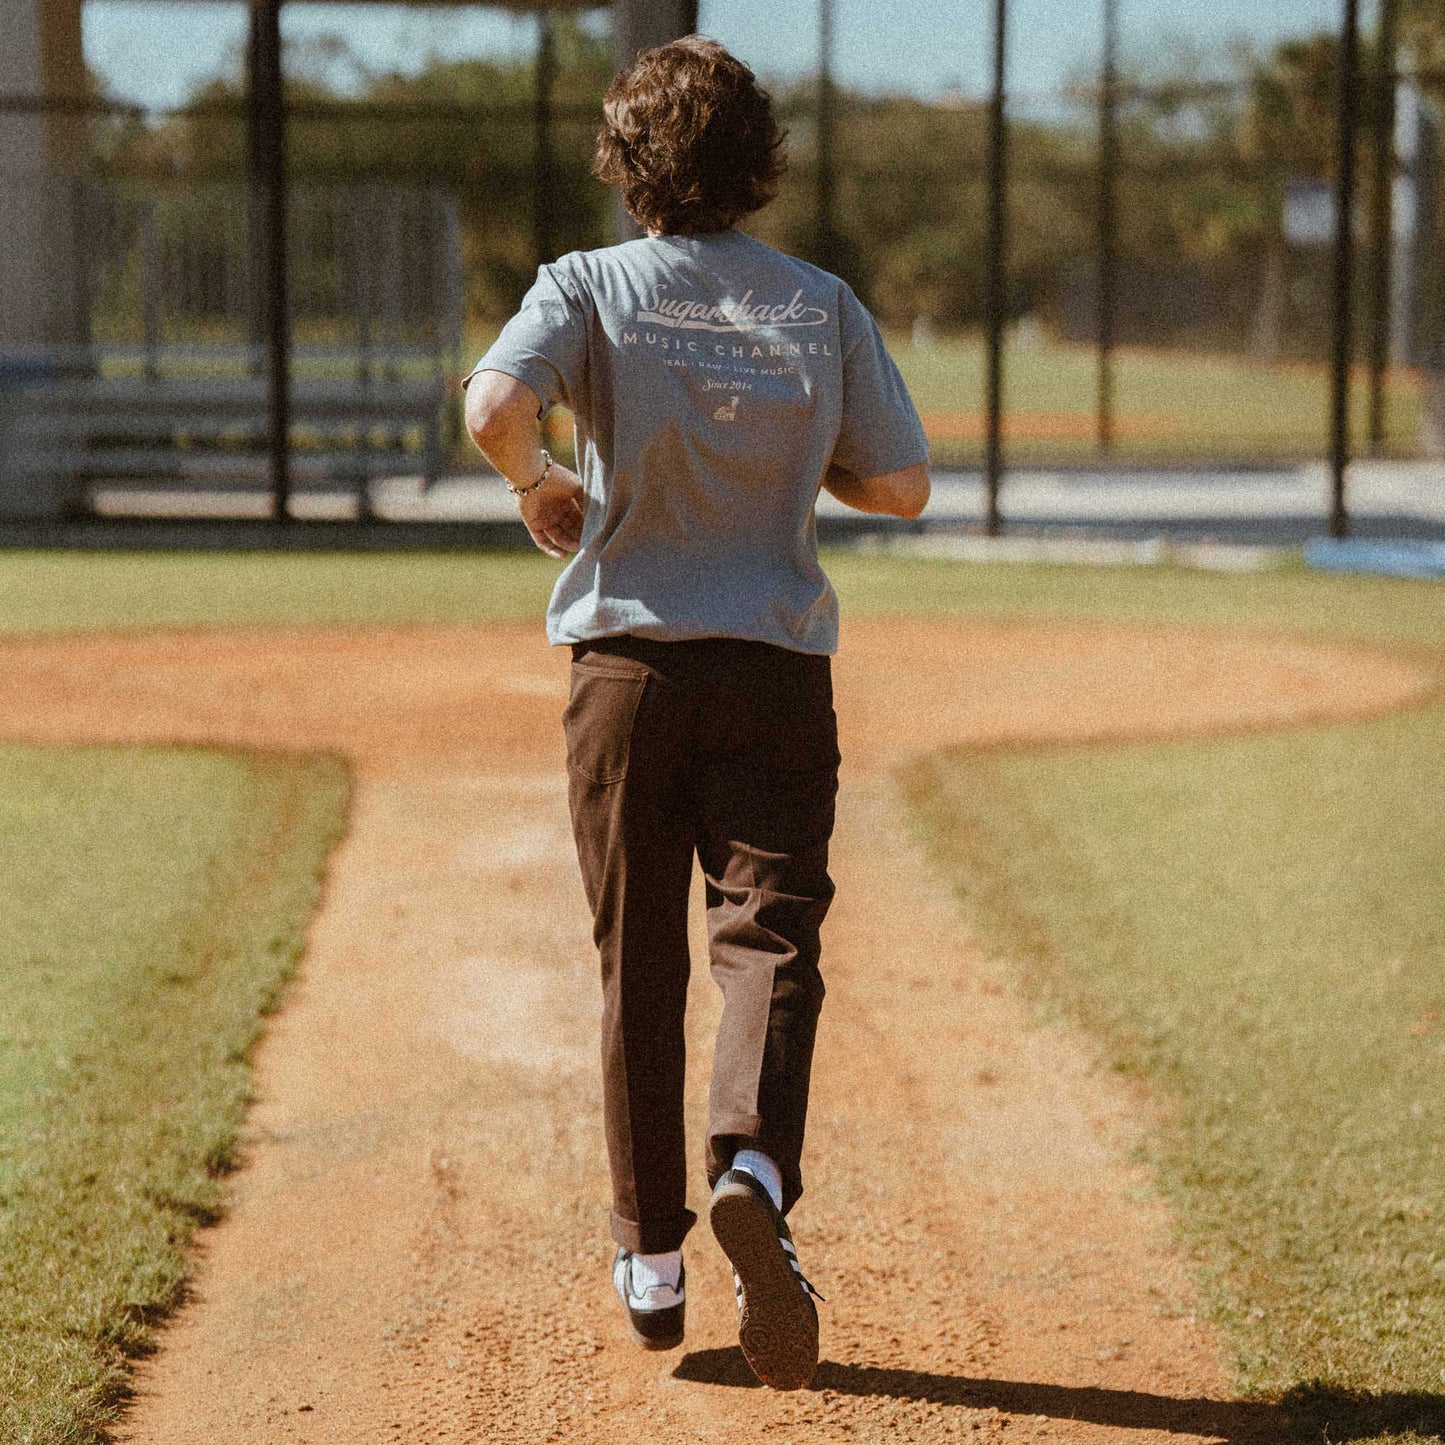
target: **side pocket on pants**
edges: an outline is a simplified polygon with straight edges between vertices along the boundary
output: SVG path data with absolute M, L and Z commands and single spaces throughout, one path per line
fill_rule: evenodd
M 602 667 L 586 662 L 572 662 L 569 702 L 562 712 L 568 766 L 590 782 L 604 785 L 623 781 L 627 772 L 634 721 L 648 680 L 647 673 Z

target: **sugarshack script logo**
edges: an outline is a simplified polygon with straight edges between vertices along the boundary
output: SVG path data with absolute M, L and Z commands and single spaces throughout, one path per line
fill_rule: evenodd
M 827 309 L 803 304 L 801 288 L 786 302 L 754 301 L 751 287 L 739 300 L 711 303 L 671 297 L 665 284 L 653 286 L 650 304 L 637 307 L 635 321 L 677 329 L 728 332 L 760 328 L 794 328 L 824 325 L 828 320 Z

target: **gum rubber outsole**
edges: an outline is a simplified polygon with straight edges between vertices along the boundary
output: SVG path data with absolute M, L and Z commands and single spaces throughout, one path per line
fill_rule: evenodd
M 802 1288 L 782 1248 L 768 1212 L 751 1189 L 741 1184 L 722 1184 L 711 1201 L 709 1216 L 712 1231 L 743 1285 L 744 1299 L 739 1321 L 739 1341 L 749 1365 L 764 1384 L 780 1391 L 806 1388 L 817 1367 L 819 1340 L 818 1316 L 812 1300 Z
M 651 1351 L 666 1351 L 675 1349 L 683 1343 L 685 1336 L 681 1331 L 674 1336 L 660 1338 L 651 1338 L 642 1334 L 635 1327 L 629 1326 L 633 1339 L 641 1348 Z

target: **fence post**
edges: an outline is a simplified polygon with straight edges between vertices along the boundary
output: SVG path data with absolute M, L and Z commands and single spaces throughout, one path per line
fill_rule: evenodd
M 816 187 L 815 196 L 815 230 L 818 261 L 825 269 L 836 272 L 841 264 L 836 225 L 836 93 L 833 75 L 834 0 L 819 0 L 819 48 L 815 138 Z
M 987 341 L 987 388 L 986 411 L 987 443 L 985 475 L 987 502 L 986 533 L 996 537 L 1001 531 L 999 500 L 1002 472 L 1003 343 L 1006 314 L 1005 278 L 1007 177 L 1007 141 L 1005 104 L 1007 0 L 995 0 L 995 27 L 988 157 L 988 213 L 985 318 Z
M 1397 56 L 1397 0 L 1380 0 L 1376 65 L 1376 102 L 1373 108 L 1374 137 L 1373 189 L 1371 199 L 1371 304 L 1369 438 L 1370 453 L 1377 456 L 1384 450 L 1386 422 L 1385 380 L 1390 362 L 1390 337 L 1393 248 L 1392 214 L 1396 163 L 1394 141 Z
M 246 94 L 251 124 L 253 189 L 261 192 L 265 241 L 264 290 L 268 375 L 268 446 L 273 518 L 283 521 L 290 517 L 289 434 L 290 406 L 290 352 L 286 228 L 285 123 L 280 25 L 281 0 L 253 0 L 250 7 L 249 82 Z
M 140 273 L 141 313 L 145 377 L 149 381 L 157 380 L 160 331 L 159 306 L 159 270 L 156 216 L 157 200 L 154 196 L 144 196 L 139 200 L 138 211 L 140 223 Z
M 1349 520 L 1346 503 L 1346 477 L 1349 461 L 1349 417 L 1352 308 L 1351 297 L 1354 255 L 1353 216 L 1355 193 L 1355 157 L 1358 115 L 1358 0 L 1346 0 L 1337 72 L 1338 138 L 1334 261 L 1333 340 L 1331 403 L 1331 474 L 1332 488 L 1330 534 L 1339 539 L 1349 535 Z
M 1098 278 L 1096 331 L 1098 352 L 1097 440 L 1100 451 L 1107 453 L 1114 445 L 1114 385 L 1113 362 L 1117 258 L 1117 223 L 1116 190 L 1118 157 L 1117 119 L 1118 0 L 1103 0 L 1103 64 L 1099 117 Z
M 92 184 L 86 176 L 78 174 L 71 177 L 66 188 L 74 269 L 74 283 L 71 295 L 73 310 L 70 329 L 76 341 L 66 365 L 76 367 L 85 374 L 95 374 L 95 353 L 93 343 L 93 254 L 91 233 L 92 211 L 90 204 Z
M 613 24 L 614 70 L 630 67 L 640 50 L 664 44 L 698 30 L 698 0 L 614 0 L 610 8 Z M 612 236 L 615 243 L 642 237 L 644 230 L 627 211 L 622 202 L 620 187 L 613 189 Z
M 552 90 L 557 68 L 555 38 L 550 13 L 544 9 L 537 12 L 537 46 L 535 55 L 533 109 L 534 154 L 533 177 L 533 242 L 537 267 L 553 259 L 552 215 L 555 186 L 555 167 L 552 142 Z
M 442 218 L 439 240 L 442 256 L 447 324 L 447 341 L 451 363 L 450 382 L 455 383 L 462 374 L 463 321 L 464 305 L 463 279 L 461 273 L 461 252 L 459 214 L 455 195 L 439 195 Z M 449 399 L 445 412 L 447 421 L 444 442 L 448 450 L 454 452 L 462 440 L 462 410 L 459 401 Z

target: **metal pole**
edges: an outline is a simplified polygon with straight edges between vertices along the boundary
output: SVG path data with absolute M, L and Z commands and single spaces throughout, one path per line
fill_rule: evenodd
M 1108 452 L 1114 444 L 1114 375 L 1113 362 L 1117 264 L 1117 228 L 1116 185 L 1118 160 L 1117 117 L 1118 0 L 1103 0 L 1103 63 L 1099 118 L 1099 151 L 1097 336 L 1098 356 L 1097 438 L 1100 452 Z
M 639 51 L 666 43 L 696 31 L 698 26 L 698 0 L 614 0 L 610 7 L 613 27 L 613 62 L 615 71 L 625 69 L 632 64 Z M 622 203 L 620 188 L 613 191 L 611 227 L 614 243 L 642 237 L 644 230 L 627 212 Z
M 537 12 L 537 47 L 535 59 L 534 100 L 534 210 L 533 215 L 534 249 L 538 266 L 553 258 L 552 213 L 556 186 L 552 134 L 552 92 L 557 68 L 555 36 L 550 13 L 544 9 Z
M 1393 247 L 1392 211 L 1395 174 L 1394 128 L 1397 57 L 1397 0 L 1380 0 L 1377 43 L 1373 183 L 1371 202 L 1371 299 L 1369 445 L 1371 453 L 1378 456 L 1384 448 L 1386 423 L 1385 381 L 1390 361 L 1390 331 Z
M 1346 503 L 1346 476 L 1349 460 L 1349 417 L 1352 307 L 1351 286 L 1354 256 L 1353 237 L 1353 213 L 1355 194 L 1355 157 L 1358 115 L 1358 0 L 1346 0 L 1338 68 L 1338 142 L 1336 188 L 1336 230 L 1334 254 L 1334 297 L 1331 408 L 1331 467 L 1332 489 L 1330 535 L 1344 539 L 1350 530 Z
M 268 446 L 273 518 L 288 520 L 291 490 L 289 473 L 290 361 L 286 230 L 285 121 L 282 82 L 280 19 L 281 0 L 252 0 L 250 12 L 251 84 L 248 90 L 253 148 L 253 173 L 260 189 L 264 222 L 264 309 L 268 366 Z
M 985 314 L 987 345 L 987 447 L 985 477 L 987 496 L 986 530 L 988 535 L 997 536 L 1001 529 L 999 498 L 1002 470 L 1003 344 L 1006 306 L 1005 297 L 1006 206 L 1007 196 L 1007 145 L 1005 99 L 1007 0 L 995 0 L 994 68 L 990 112 L 988 163 L 988 212 Z
M 836 100 L 833 78 L 833 0 L 819 0 L 819 49 L 816 130 L 816 174 L 815 217 L 819 265 L 836 272 L 839 262 L 835 225 L 836 170 L 835 161 Z
M 266 247 L 263 119 L 259 102 L 263 85 L 260 75 L 261 50 L 254 4 L 248 12 L 249 28 L 246 51 L 245 115 L 248 183 L 245 197 L 246 257 L 246 371 L 248 376 L 260 376 L 263 370 L 266 333 Z
M 155 381 L 158 376 L 158 357 L 160 341 L 158 238 L 156 220 L 157 200 L 153 195 L 140 201 L 141 245 L 140 269 L 141 311 L 144 351 L 144 373 L 147 381 Z

